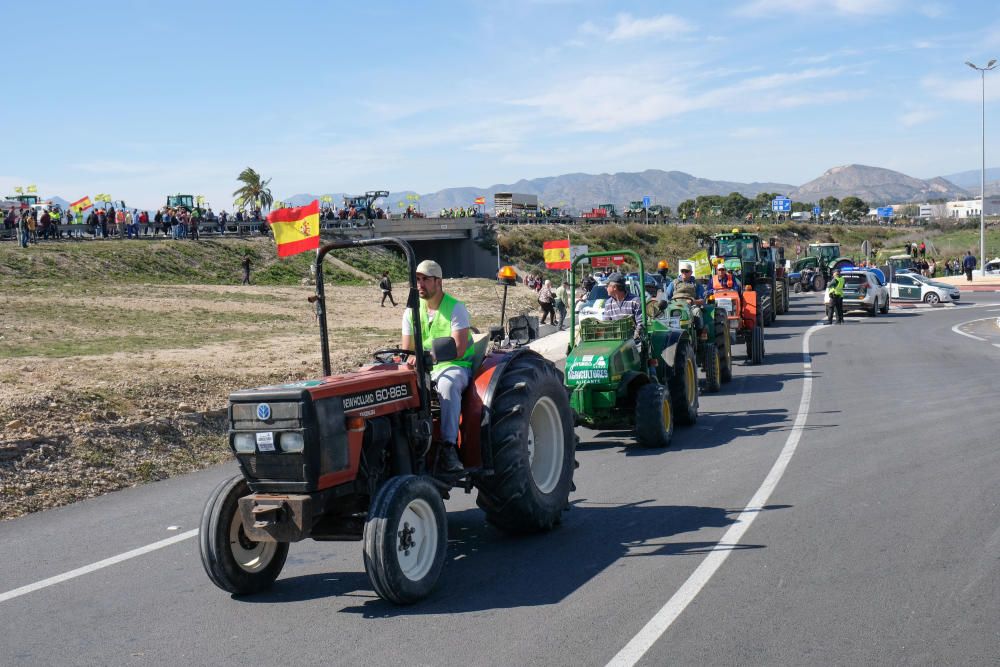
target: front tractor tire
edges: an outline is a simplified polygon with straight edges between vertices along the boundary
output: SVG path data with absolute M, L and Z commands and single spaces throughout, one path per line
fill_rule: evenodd
M 635 419 L 636 423 L 635 432 L 638 445 L 644 448 L 663 448 L 668 447 L 672 439 L 674 425 L 672 408 L 669 394 L 665 387 L 654 382 L 641 386 L 636 395 Z
M 572 412 L 561 375 L 555 367 L 532 354 L 521 354 L 512 360 L 504 370 L 493 395 L 489 439 L 493 464 L 493 474 L 479 477 L 477 503 L 486 513 L 488 522 L 510 533 L 535 533 L 549 530 L 560 521 L 562 511 L 567 507 L 575 463 L 575 438 Z
M 447 547 L 447 524 L 445 508 L 439 490 L 426 478 L 413 475 L 403 475 L 392 478 L 380 488 L 373 499 L 364 528 L 364 563 L 366 572 L 377 594 L 384 599 L 397 604 L 410 604 L 428 596 L 436 584 L 443 566 Z
M 720 367 L 720 378 L 723 383 L 729 383 L 732 379 L 732 348 L 731 335 L 725 321 L 720 329 L 716 329 L 722 331 L 719 347 Z
M 698 396 L 697 373 L 694 350 L 689 342 L 679 343 L 672 375 L 668 382 L 674 416 L 678 423 L 684 425 L 693 425 L 697 420 L 699 403 Z
M 250 490 L 243 476 L 238 474 L 216 486 L 204 508 L 200 524 L 199 543 L 202 564 L 211 581 L 220 588 L 235 595 L 248 595 L 269 589 L 284 566 L 289 547 L 288 542 L 254 542 L 246 536 L 238 505 L 238 499 L 249 494 Z
M 705 380 L 706 391 L 713 393 L 718 393 L 721 389 L 721 370 L 722 362 L 719 349 L 715 344 L 706 345 L 704 362 Z

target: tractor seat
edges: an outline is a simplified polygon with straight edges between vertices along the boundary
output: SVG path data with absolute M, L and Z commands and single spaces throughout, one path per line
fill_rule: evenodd
M 489 348 L 490 341 L 490 337 L 488 333 L 472 333 L 472 348 L 473 346 L 472 369 L 473 374 L 480 367 Z

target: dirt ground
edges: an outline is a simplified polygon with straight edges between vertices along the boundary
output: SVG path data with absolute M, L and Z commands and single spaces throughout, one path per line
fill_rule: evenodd
M 0 518 L 5 519 L 201 468 L 228 459 L 225 412 L 229 393 L 244 388 L 317 377 L 320 373 L 318 325 L 308 299 L 312 287 L 261 287 L 136 285 L 103 287 L 94 291 L 39 287 L 0 297 Z M 376 287 L 329 287 L 328 292 L 331 362 L 336 373 L 365 364 L 373 350 L 398 343 L 402 306 L 381 308 Z M 474 326 L 484 329 L 500 320 L 500 291 L 491 280 L 465 279 L 446 281 L 446 289 L 467 303 Z M 534 292 L 517 286 L 509 294 L 507 316 L 533 311 Z M 397 288 L 397 303 L 406 296 Z

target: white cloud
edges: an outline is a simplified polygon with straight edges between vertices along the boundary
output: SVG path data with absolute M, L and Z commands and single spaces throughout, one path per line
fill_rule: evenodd
M 634 17 L 626 12 L 616 15 L 616 22 L 614 28 L 609 31 L 597 25 L 590 20 L 580 26 L 580 32 L 587 35 L 602 37 L 608 41 L 634 40 L 650 37 L 664 39 L 680 37 L 696 30 L 696 26 L 684 19 L 675 15 L 667 14 L 649 17 Z
M 903 127 L 908 128 L 923 124 L 940 117 L 940 112 L 934 110 L 923 108 L 908 110 L 899 116 L 899 122 Z
M 968 102 L 981 102 L 983 94 L 982 84 L 979 73 L 962 67 L 963 72 L 956 72 L 955 77 L 945 77 L 933 75 L 927 76 L 921 79 L 921 86 L 930 94 L 938 98 Z M 1000 100 L 1000 69 L 996 72 L 986 76 L 985 96 L 987 101 Z M 961 78 L 958 74 L 964 74 Z
M 833 13 L 843 15 L 852 15 L 856 16 L 888 14 L 898 10 L 905 4 L 898 0 L 754 0 L 735 11 L 737 15 L 756 17 L 794 13 L 800 14 Z

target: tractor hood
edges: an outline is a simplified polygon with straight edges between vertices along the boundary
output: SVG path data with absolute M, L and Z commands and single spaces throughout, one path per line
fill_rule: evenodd
M 633 340 L 607 340 L 578 343 L 567 357 L 565 371 L 566 385 L 571 386 L 580 384 L 611 383 L 619 381 L 624 371 L 637 368 L 641 362 Z

